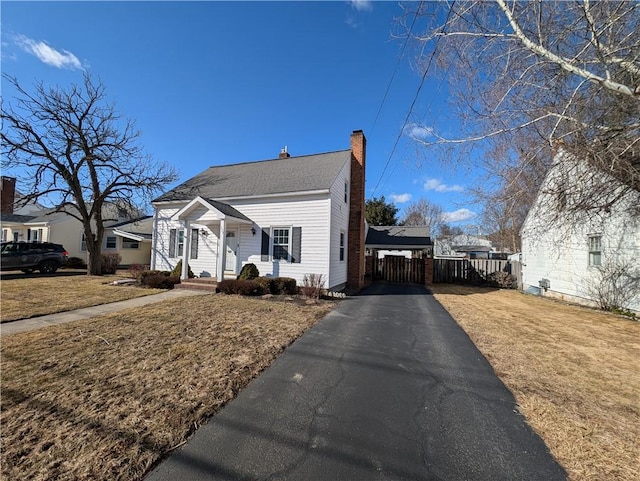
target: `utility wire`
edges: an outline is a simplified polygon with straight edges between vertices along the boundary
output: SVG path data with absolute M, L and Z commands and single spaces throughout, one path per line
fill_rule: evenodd
M 394 144 L 393 148 L 377 183 L 372 192 L 373 196 L 378 188 L 394 154 L 398 144 L 410 117 L 431 66 L 441 37 L 437 37 L 434 48 L 429 59 L 421 80 L 409 109 Z M 444 25 L 447 26 L 455 1 L 454 0 L 449 8 Z M 415 13 L 417 18 L 419 10 Z
M 387 86 L 372 126 L 369 132 L 371 136 L 373 132 L 378 120 L 379 116 L 387 98 L 389 91 L 398 69 L 400 63 L 404 55 L 405 50 L 412 32 L 413 28 L 418 16 L 418 13 L 424 2 L 421 1 L 411 24 L 406 38 L 399 55 L 392 74 Z

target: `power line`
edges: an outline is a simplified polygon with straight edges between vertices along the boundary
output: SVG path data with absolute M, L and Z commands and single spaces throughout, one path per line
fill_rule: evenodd
M 438 36 L 433 50 L 430 57 L 415 95 L 394 144 L 393 148 L 377 183 L 372 192 L 372 195 L 375 194 L 395 152 L 396 148 L 411 115 L 414 107 L 432 64 L 441 37 Z M 454 0 L 449 8 L 446 19 L 443 26 L 446 26 L 449 20 L 455 1 Z M 415 13 L 417 18 L 419 10 Z
M 424 2 L 421 1 L 411 24 L 406 38 L 396 63 L 391 77 L 386 88 L 384 95 L 369 133 L 369 135 L 372 135 L 374 129 L 382 109 L 385 102 L 391 86 L 397 72 L 400 62 L 404 55 L 405 50 L 412 32 L 413 28 L 418 16 L 418 13 Z

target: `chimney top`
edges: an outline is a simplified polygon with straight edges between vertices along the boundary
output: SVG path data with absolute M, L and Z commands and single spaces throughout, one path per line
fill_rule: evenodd
M 3 214 L 13 214 L 14 210 L 15 196 L 15 191 L 16 179 L 13 177 L 1 176 L 0 199 L 0 212 Z
M 290 154 L 288 152 L 287 146 L 285 145 L 281 150 L 279 154 L 279 159 L 288 158 L 290 157 Z

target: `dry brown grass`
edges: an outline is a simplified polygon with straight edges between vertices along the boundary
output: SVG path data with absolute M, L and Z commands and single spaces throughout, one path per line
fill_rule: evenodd
M 162 454 L 181 444 L 195 428 L 214 413 L 272 361 L 288 345 L 334 306 L 333 302 L 310 304 L 215 295 L 168 301 L 111 315 L 2 338 L 1 360 L 2 364 L 0 425 L 2 434 L 2 477 L 8 480 L 28 479 L 33 480 L 71 479 L 76 480 L 138 480 Z
M 491 363 L 498 375 L 514 394 L 521 410 L 533 428 L 540 434 L 553 454 L 566 469 L 571 480 L 627 481 L 640 479 L 640 323 L 602 312 L 527 295 L 515 291 L 497 290 L 447 285 L 434 285 L 433 291 L 436 298 L 449 311 Z
M 126 277 L 119 275 L 92 276 L 82 275 L 60 275 L 69 272 L 61 271 L 59 275 L 39 277 L 35 276 L 4 278 L 0 279 L 0 298 L 1 302 L 0 317 L 0 322 L 4 322 L 77 309 L 163 292 L 159 289 L 150 289 L 128 286 L 109 286 L 109 282 Z

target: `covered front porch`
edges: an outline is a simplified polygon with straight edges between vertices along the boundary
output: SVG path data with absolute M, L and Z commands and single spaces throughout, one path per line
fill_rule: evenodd
M 217 281 L 235 277 L 239 271 L 241 259 L 238 253 L 242 237 L 255 236 L 256 228 L 251 220 L 232 206 L 218 201 L 203 198 L 198 196 L 177 212 L 171 220 L 180 222 L 183 227 L 182 265 L 181 280 L 188 280 L 189 266 L 197 268 L 192 270 L 198 277 L 207 278 Z

